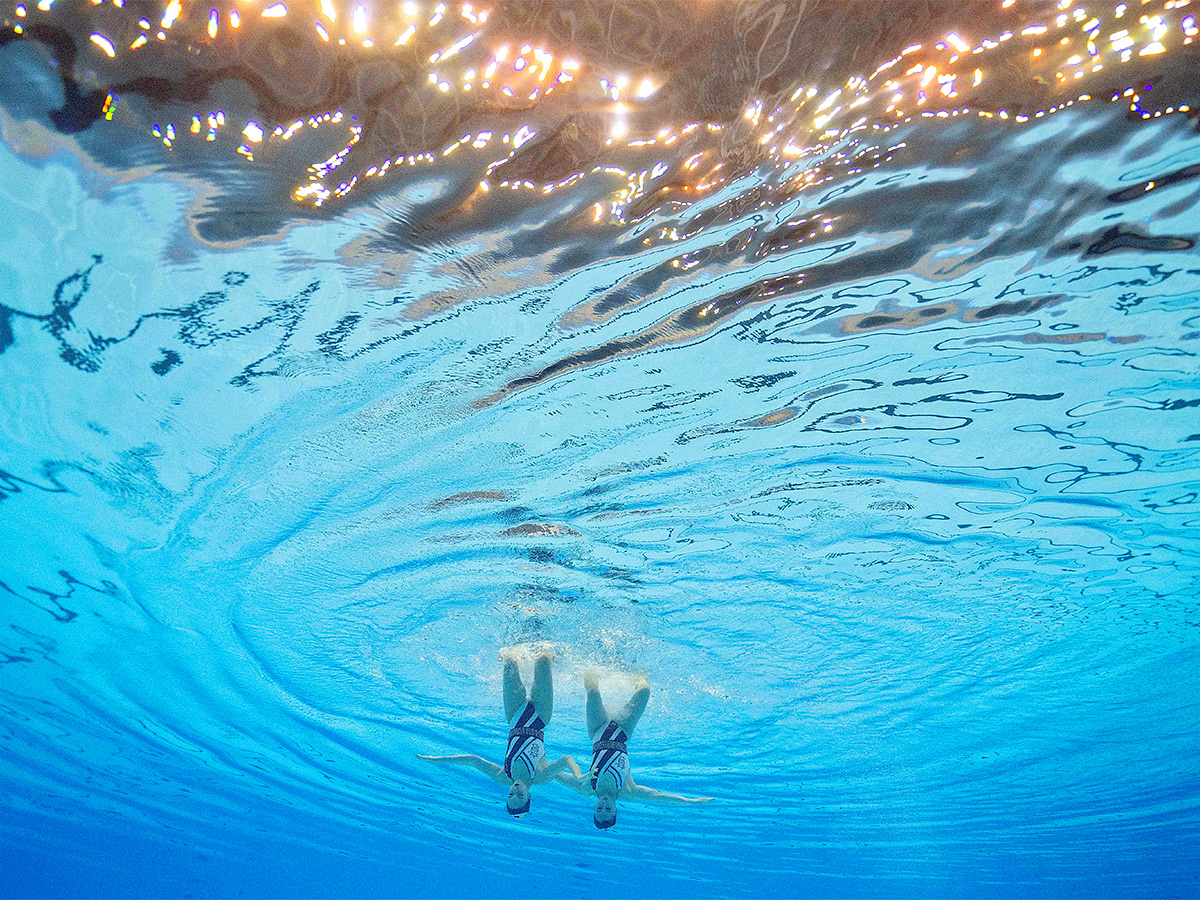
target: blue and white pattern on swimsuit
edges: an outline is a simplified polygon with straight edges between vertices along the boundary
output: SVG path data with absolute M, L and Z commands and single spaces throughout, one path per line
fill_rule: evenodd
M 628 754 L 626 744 L 628 736 L 616 721 L 610 721 L 604 729 L 593 736 L 594 741 L 590 780 L 592 791 L 596 789 L 598 779 L 606 773 L 611 775 L 615 781 L 617 792 L 621 790 L 629 769 Z
M 517 776 L 527 783 L 532 779 L 541 760 L 545 757 L 544 740 L 544 722 L 536 713 L 533 703 L 529 701 L 510 721 L 510 729 L 504 764 L 504 773 L 509 779 L 517 780 L 513 773 L 514 763 L 518 762 L 527 770 L 527 774 Z

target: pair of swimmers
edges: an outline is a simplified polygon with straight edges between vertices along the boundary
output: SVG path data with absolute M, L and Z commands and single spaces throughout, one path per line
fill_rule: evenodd
M 501 784 L 510 784 L 506 805 L 509 813 L 518 817 L 529 811 L 531 801 L 530 788 L 554 780 L 587 796 L 595 796 L 594 822 L 598 829 L 607 829 L 615 823 L 617 799 L 643 800 L 679 804 L 703 803 L 713 798 L 688 798 L 651 789 L 635 782 L 630 771 L 627 742 L 646 708 L 650 691 L 644 676 L 623 710 L 614 715 L 608 712 L 600 695 L 598 677 L 592 672 L 585 676 L 587 730 L 593 742 L 592 764 L 586 776 L 569 754 L 548 764 L 544 746 L 544 730 L 553 713 L 552 655 L 542 652 L 535 661 L 532 687 L 527 691 L 514 658 L 504 659 L 503 686 L 504 713 L 510 727 L 503 766 L 474 755 L 419 756 L 429 761 L 472 766 Z

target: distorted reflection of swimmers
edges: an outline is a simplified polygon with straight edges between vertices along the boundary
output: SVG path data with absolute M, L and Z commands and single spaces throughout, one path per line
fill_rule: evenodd
M 474 755 L 435 756 L 419 755 L 423 759 L 450 764 L 469 765 L 486 774 L 498 783 L 511 785 L 506 804 L 509 813 L 518 818 L 529 810 L 531 801 L 530 787 L 554 780 L 557 774 L 571 766 L 578 772 L 578 766 L 571 757 L 565 755 L 552 764 L 546 762 L 544 743 L 544 730 L 553 713 L 553 693 L 551 667 L 552 654 L 542 652 L 535 661 L 532 688 L 527 692 L 514 658 L 504 658 L 503 691 L 504 714 L 510 726 L 504 762 L 501 766 Z
M 589 772 L 585 776 L 572 758 L 568 764 L 570 771 L 559 774 L 556 780 L 586 796 L 595 795 L 594 824 L 601 829 L 609 828 L 616 823 L 616 803 L 618 798 L 680 804 L 693 804 L 710 801 L 710 797 L 690 798 L 658 791 L 635 783 L 629 765 L 627 742 L 646 707 L 650 692 L 646 679 L 641 677 L 632 697 L 618 714 L 610 715 L 605 707 L 599 691 L 598 677 L 593 673 L 585 675 L 587 730 L 593 742 L 593 755 Z

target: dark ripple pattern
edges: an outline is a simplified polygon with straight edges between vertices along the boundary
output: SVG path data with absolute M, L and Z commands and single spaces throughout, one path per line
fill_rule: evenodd
M 850 136 L 820 191 L 793 192 L 764 169 L 695 206 L 650 206 L 622 226 L 580 232 L 586 186 L 423 241 L 407 227 L 428 200 L 412 184 L 320 220 L 300 220 L 270 241 L 212 248 L 180 224 L 197 186 L 175 171 L 146 172 L 114 186 L 72 156 L 4 149 L 0 273 L 0 767 L 0 894 L 585 895 L 621 882 L 633 896 L 1193 895 L 1198 887 L 1194 848 L 1200 844 L 1200 679 L 1197 675 L 1200 555 L 1200 286 L 1194 180 L 1200 146 L 1188 120 L 1129 121 L 1109 108 L 1064 112 L 1019 133 L 991 121 L 917 123 L 902 133 Z M 520 823 L 504 815 L 500 790 L 472 773 L 428 768 L 415 753 L 502 753 L 498 650 L 555 649 L 558 691 L 547 751 L 586 757 L 581 673 L 598 667 L 617 685 L 644 668 L 655 690 L 632 756 L 639 780 L 668 791 L 717 797 L 702 809 L 630 805 L 613 832 L 596 833 L 579 798 L 549 785 Z

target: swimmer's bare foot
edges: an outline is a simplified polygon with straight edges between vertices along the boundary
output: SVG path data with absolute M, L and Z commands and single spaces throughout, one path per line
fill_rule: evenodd
M 584 682 L 585 690 L 590 691 L 598 690 L 599 682 L 599 678 L 596 672 L 590 671 L 584 674 Z
M 548 662 L 552 663 L 556 657 L 552 650 L 543 650 L 537 655 L 536 661 L 546 660 Z

